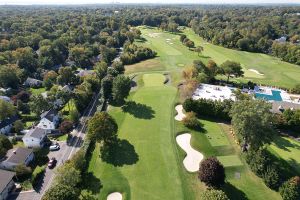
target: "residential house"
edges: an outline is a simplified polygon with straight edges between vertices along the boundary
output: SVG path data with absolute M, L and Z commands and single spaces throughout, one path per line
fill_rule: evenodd
M 9 194 L 12 190 L 14 187 L 14 183 L 13 179 L 15 175 L 15 173 L 10 171 L 2 170 L 0 169 L 0 200 L 5 200 L 7 199 Z
M 55 130 L 57 127 L 59 123 L 59 116 L 57 111 L 53 109 L 50 110 L 45 112 L 40 115 L 41 119 L 37 127 L 47 130 L 49 134 L 52 131 L 50 130 Z
M 44 146 L 45 142 L 47 139 L 47 131 L 44 129 L 37 127 L 35 128 L 30 130 L 26 133 L 22 139 L 25 146 L 29 148 L 40 148 Z
M 34 158 L 34 154 L 32 150 L 27 148 L 18 147 L 18 148 L 8 150 L 8 151 L 6 155 L 2 160 L 0 163 L 0 168 L 6 170 L 14 170 L 15 167 L 21 164 L 23 164 L 27 167 Z
M 281 43 L 285 43 L 287 41 L 287 37 L 285 36 L 283 36 L 277 39 L 275 39 L 275 41 Z
M 90 75 L 95 75 L 96 73 L 96 72 L 92 70 L 88 70 L 87 69 L 83 70 L 79 70 L 77 74 L 76 75 L 80 77 L 84 77 Z
M 13 128 L 13 123 L 19 118 L 17 117 L 19 116 L 15 115 L 9 118 L 3 119 L 5 120 L 0 121 L 0 134 L 3 134 L 8 135 L 10 133 L 12 126 Z
M 0 96 L 0 99 L 7 102 L 12 102 L 10 98 L 6 96 Z
M 66 86 L 61 87 L 61 89 L 63 92 L 72 93 L 72 92 L 74 88 L 75 87 L 68 85 L 64 85 Z
M 32 78 L 28 77 L 24 83 L 23 85 L 27 87 L 29 87 L 36 88 L 41 87 L 43 82 L 37 79 Z

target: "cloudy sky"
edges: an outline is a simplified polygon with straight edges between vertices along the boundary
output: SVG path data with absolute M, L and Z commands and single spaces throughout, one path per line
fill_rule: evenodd
M 19 4 L 23 5 L 38 4 L 93 4 L 118 2 L 123 3 L 189 3 L 210 4 L 227 4 L 229 3 L 234 4 L 238 3 L 241 4 L 245 3 L 249 4 L 249 3 L 253 4 L 260 3 L 299 3 L 300 5 L 300 0 L 162 0 L 110 0 L 0 0 L 0 5 L 7 4 Z

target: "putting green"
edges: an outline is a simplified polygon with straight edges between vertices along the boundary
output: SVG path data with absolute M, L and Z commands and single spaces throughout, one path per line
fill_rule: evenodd
M 206 132 L 205 134 L 209 141 L 211 145 L 211 146 L 215 147 L 218 146 L 222 146 L 229 145 L 229 142 L 225 134 L 226 133 L 223 133 L 220 127 L 213 124 L 216 124 L 216 122 L 206 121 L 205 125 L 204 123 L 204 128 L 208 126 L 210 127 L 210 131 Z
M 144 74 L 143 77 L 144 86 L 146 87 L 157 86 L 162 86 L 165 80 L 165 76 L 161 74 L 157 74 L 159 73 L 155 74 Z

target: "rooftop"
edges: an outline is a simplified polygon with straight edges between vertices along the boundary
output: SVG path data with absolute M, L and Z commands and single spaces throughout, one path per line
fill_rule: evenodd
M 13 178 L 15 175 L 15 173 L 10 171 L 2 170 L 0 169 L 0 193 L 5 189 L 8 184 Z
M 8 150 L 7 154 L 6 155 L 7 159 L 4 161 L 16 164 L 20 164 L 25 163 L 25 162 L 28 157 L 33 151 L 30 149 L 19 147 L 15 149 L 12 149 Z
M 300 104 L 290 102 L 280 101 L 276 101 L 272 102 L 272 107 L 271 111 L 274 113 L 280 113 L 284 111 L 285 110 L 289 109 L 296 110 L 300 109 Z
M 15 122 L 18 118 L 18 117 L 19 116 L 15 115 L 9 118 L 3 119 L 5 120 L 0 121 L 0 129 L 5 127 Z
M 45 130 L 41 128 L 37 127 L 36 128 L 29 130 L 29 132 L 24 136 L 27 137 L 31 137 L 35 138 L 40 139 L 46 136 L 47 134 Z
M 53 121 L 54 117 L 57 115 L 57 111 L 53 109 L 49 109 L 51 110 L 45 112 L 40 115 L 41 119 L 44 118 L 48 119 L 49 121 Z

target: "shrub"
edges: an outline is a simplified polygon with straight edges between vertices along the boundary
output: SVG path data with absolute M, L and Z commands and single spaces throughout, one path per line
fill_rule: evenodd
M 281 196 L 283 200 L 299 200 L 300 198 L 300 177 L 298 176 L 296 176 L 283 183 L 279 190 Z
M 189 112 L 187 113 L 186 114 L 186 115 L 183 120 L 183 124 L 187 127 L 192 129 L 196 129 L 201 128 L 201 125 L 194 112 Z
M 68 120 L 64 120 L 60 125 L 59 127 L 59 131 L 63 134 L 69 133 L 73 128 L 73 124 L 72 122 Z
M 229 200 L 229 199 L 225 193 L 223 191 L 219 190 L 211 189 L 206 190 L 204 193 L 202 193 L 201 199 L 204 200 Z
M 44 173 L 46 169 L 46 167 L 44 166 L 37 166 L 33 172 L 32 175 L 31 180 L 33 187 L 35 187 L 40 179 Z
M 204 182 L 207 186 L 211 187 L 215 187 L 217 188 L 224 184 L 225 178 L 225 171 L 223 165 L 214 157 L 210 157 L 206 159 L 205 159 L 200 163 L 199 176 L 200 181 Z
M 20 164 L 19 166 L 18 164 L 15 168 L 16 176 L 19 178 L 27 177 L 28 176 L 32 173 L 32 169 L 31 168 L 24 165 L 25 164 Z
M 42 198 L 42 200 L 72 200 L 77 199 L 79 194 L 77 193 L 79 192 L 78 189 L 68 185 L 61 184 L 57 184 L 55 185 L 54 185 L 47 190 Z
M 280 180 L 279 173 L 277 167 L 274 165 L 270 165 L 266 167 L 266 170 L 263 174 L 263 178 L 264 182 L 269 188 L 274 189 L 278 189 L 280 185 L 281 181 Z

